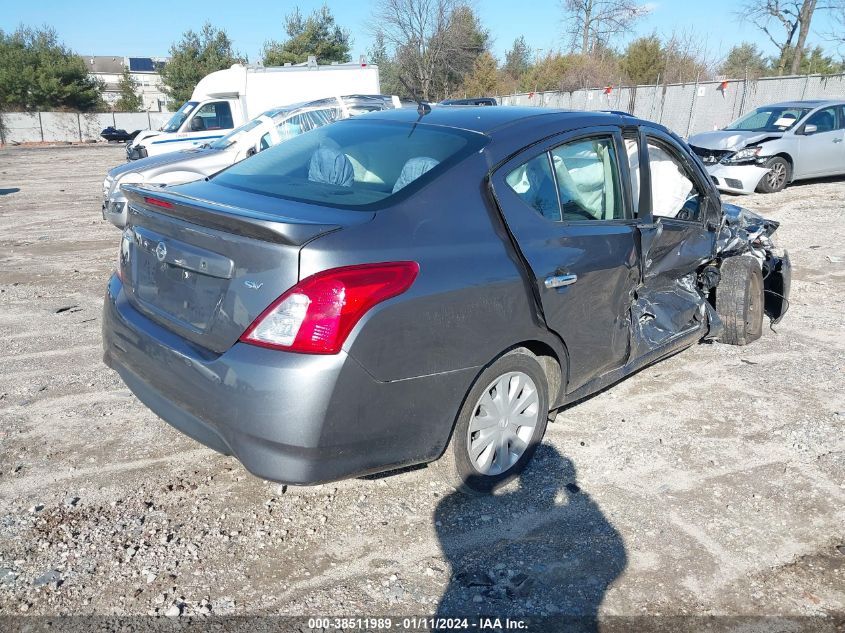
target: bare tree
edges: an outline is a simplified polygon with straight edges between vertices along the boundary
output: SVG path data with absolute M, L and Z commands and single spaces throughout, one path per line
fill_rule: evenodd
M 393 48 L 400 75 L 418 91 L 420 97 L 427 100 L 432 98 L 436 92 L 448 93 L 463 76 L 471 70 L 476 57 L 486 49 L 489 36 L 479 25 L 467 0 L 377 0 L 375 4 L 373 33 L 380 37 Z
M 839 0 L 833 3 L 832 12 L 832 30 L 827 33 L 825 39 L 832 41 L 841 46 L 845 44 L 845 0 Z
M 630 32 L 635 22 L 649 13 L 650 9 L 634 0 L 563 0 L 563 8 L 565 15 L 565 31 L 570 35 L 572 51 L 580 48 L 581 54 L 589 54 L 598 46 L 607 46 L 613 37 Z
M 692 81 L 697 79 L 704 80 L 710 78 L 716 65 L 716 61 L 710 53 L 706 38 L 690 28 L 679 31 L 673 31 L 666 41 L 664 47 L 665 66 L 664 71 L 664 80 L 668 83 L 678 83 Z
M 740 11 L 740 16 L 750 21 L 767 35 L 771 42 L 779 49 L 779 59 L 777 69 L 778 74 L 784 73 L 787 63 L 791 58 L 790 73 L 797 74 L 800 69 L 813 16 L 819 11 L 834 9 L 842 4 L 837 0 L 823 1 L 820 5 L 818 0 L 748 0 Z M 777 32 L 782 33 L 778 37 Z

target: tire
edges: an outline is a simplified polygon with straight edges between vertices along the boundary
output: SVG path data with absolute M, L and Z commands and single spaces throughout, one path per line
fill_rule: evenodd
M 433 466 L 443 480 L 461 492 L 471 495 L 490 494 L 518 476 L 530 461 L 545 432 L 549 409 L 549 390 L 545 372 L 535 356 L 525 349 L 518 349 L 500 356 L 478 376 L 469 392 L 457 417 L 451 440 L 443 455 Z M 504 403 L 504 413 L 497 407 Z
M 749 256 L 728 257 L 723 261 L 720 269 L 721 279 L 716 289 L 716 310 L 724 325 L 724 331 L 721 338 L 724 343 L 742 346 L 761 338 L 764 313 L 764 287 L 761 269 L 756 259 Z
M 791 165 L 784 157 L 776 156 L 767 160 L 764 166 L 770 170 L 759 182 L 756 191 L 763 193 L 775 193 L 783 190 L 791 179 Z

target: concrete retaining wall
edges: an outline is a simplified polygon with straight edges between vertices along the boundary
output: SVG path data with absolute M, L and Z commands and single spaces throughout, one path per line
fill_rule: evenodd
M 82 142 L 96 140 L 101 140 L 100 133 L 104 128 L 111 126 L 131 132 L 136 130 L 157 129 L 166 123 L 173 113 L 83 113 L 61 112 L 35 112 L 29 113 L 12 112 L 0 114 L 2 122 L 2 143 L 52 142 Z

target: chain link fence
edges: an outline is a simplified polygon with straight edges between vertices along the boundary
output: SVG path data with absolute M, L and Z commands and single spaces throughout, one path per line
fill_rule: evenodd
M 566 92 L 538 92 L 514 94 L 497 98 L 501 105 L 512 105 L 559 108 L 591 111 L 606 110 L 624 111 L 641 118 L 658 122 L 685 137 L 701 132 L 721 128 L 756 107 L 782 101 L 820 99 L 845 99 L 845 74 L 824 76 L 818 75 L 761 78 L 754 80 L 706 81 L 682 84 L 665 84 L 596 88 Z

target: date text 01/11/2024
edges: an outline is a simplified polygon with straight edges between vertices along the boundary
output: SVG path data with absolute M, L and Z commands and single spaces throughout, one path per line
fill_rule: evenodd
M 379 617 L 319 618 L 309 618 L 307 625 L 309 629 L 322 631 L 329 630 L 360 630 L 371 631 L 386 630 L 409 631 L 450 630 L 479 630 L 500 631 L 504 630 L 523 631 L 528 629 L 528 623 L 520 619 L 491 617 L 467 618 L 426 617 L 383 618 Z

